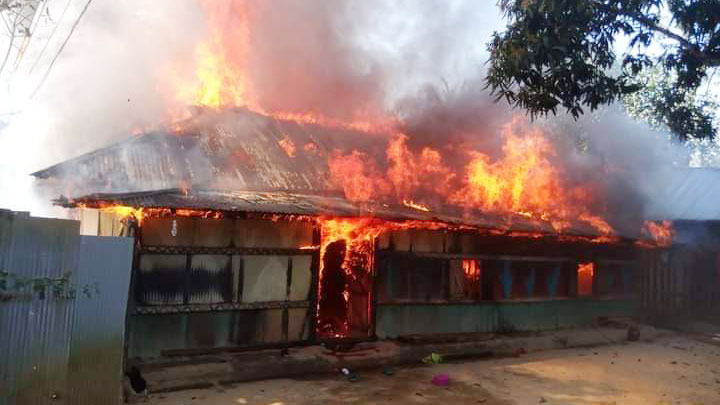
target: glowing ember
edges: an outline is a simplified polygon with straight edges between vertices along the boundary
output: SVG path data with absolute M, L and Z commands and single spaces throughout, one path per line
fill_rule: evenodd
M 403 200 L 403 205 L 407 206 L 407 207 L 422 211 L 429 212 L 430 210 L 431 209 L 427 206 L 422 204 L 416 203 L 411 200 Z
M 660 247 L 667 247 L 673 244 L 674 231 L 672 221 L 665 220 L 660 222 L 645 221 L 643 231 L 651 237 L 656 245 Z
M 588 262 L 590 263 L 579 264 L 577 270 L 577 296 L 591 296 L 593 293 L 594 267 L 594 262 Z
M 462 260 L 462 267 L 466 278 L 471 279 L 475 279 L 479 278 L 480 274 L 480 265 L 479 261 L 475 260 Z
M 127 206 L 115 205 L 111 205 L 100 208 L 100 211 L 113 214 L 123 219 L 132 218 L 137 219 L 138 223 L 142 223 L 145 215 L 143 208 L 136 208 Z
M 170 216 L 191 217 L 215 219 L 220 219 L 224 217 L 221 211 L 211 210 L 184 209 L 154 208 L 133 207 L 120 205 L 106 204 L 101 204 L 97 206 L 89 206 L 85 204 L 77 204 L 76 208 L 86 208 L 97 209 L 102 212 L 114 214 L 122 220 L 134 218 L 140 226 L 145 218 L 152 217 L 165 217 Z
M 296 149 L 294 143 L 289 139 L 286 138 L 279 141 L 278 142 L 278 143 L 288 157 L 295 157 L 296 155 Z

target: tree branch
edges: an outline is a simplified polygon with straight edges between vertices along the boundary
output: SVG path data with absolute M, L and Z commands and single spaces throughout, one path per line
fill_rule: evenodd
M 641 14 L 636 14 L 624 12 L 613 8 L 597 0 L 592 2 L 599 8 L 610 13 L 615 13 L 619 16 L 623 16 L 634 20 L 651 30 L 662 34 L 669 38 L 676 40 L 680 45 L 682 47 L 686 49 L 692 54 L 698 58 L 703 60 L 710 66 L 720 66 L 720 57 L 713 56 L 702 51 L 699 46 L 686 38 L 672 31 L 668 28 L 659 25 L 651 19 Z
M 13 47 L 14 42 L 16 35 L 15 31 L 17 27 L 17 23 L 19 18 L 19 14 L 16 14 L 13 23 L 12 30 L 10 33 L 10 39 L 6 53 L 2 62 L 0 65 L 0 75 L 1 75 L 5 67 L 8 60 Z

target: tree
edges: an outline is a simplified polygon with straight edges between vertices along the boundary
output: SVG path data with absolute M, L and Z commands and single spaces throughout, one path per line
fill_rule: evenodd
M 645 83 L 637 79 L 641 73 L 656 66 L 661 66 L 669 79 L 667 91 L 657 92 L 656 111 L 678 139 L 714 137 L 717 131 L 706 108 L 697 105 L 690 99 L 712 70 L 720 67 L 720 0 L 500 0 L 500 6 L 509 24 L 504 32 L 494 34 L 488 46 L 491 56 L 486 82 L 495 96 L 525 110 L 533 117 L 556 112 L 561 106 L 576 118 L 584 112 L 584 107 L 592 110 L 645 88 Z M 622 35 L 629 39 L 629 49 L 616 55 L 616 42 Z
M 696 139 L 713 139 L 719 118 L 716 113 L 720 107 L 716 94 L 711 93 L 709 88 L 692 88 L 676 86 L 673 72 L 667 72 L 661 65 L 640 72 L 633 80 L 644 90 L 625 95 L 622 100 L 626 110 L 632 117 L 648 122 L 653 127 L 668 130 L 679 138 L 684 134 L 694 134 Z M 708 82 L 712 82 L 712 78 L 708 78 Z

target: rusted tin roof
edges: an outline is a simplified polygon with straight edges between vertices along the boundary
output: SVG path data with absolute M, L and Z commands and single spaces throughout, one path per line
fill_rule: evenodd
M 362 133 L 356 131 L 274 119 L 242 109 L 218 111 L 207 110 L 184 122 L 178 131 L 148 133 L 58 164 L 32 174 L 37 178 L 50 179 L 66 197 L 57 203 L 70 207 L 79 202 L 95 205 L 101 202 L 143 207 L 189 208 L 244 212 L 313 215 L 359 216 L 370 215 L 385 219 L 435 221 L 518 232 L 556 233 L 549 222 L 512 214 L 499 214 L 448 206 L 433 207 L 434 211 L 426 212 L 401 205 L 373 204 L 357 204 L 344 199 L 339 191 L 329 183 L 328 155 L 338 152 L 347 153 L 356 148 L 371 154 L 384 155 L 387 135 Z M 597 230 L 582 221 L 575 221 L 562 233 L 571 235 L 600 236 Z M 188 195 L 179 189 L 193 190 Z
M 62 191 L 73 196 L 104 192 L 109 193 L 142 191 L 191 186 L 214 189 L 281 191 L 311 193 L 329 190 L 327 156 L 337 150 L 346 151 L 361 147 L 365 150 L 383 147 L 384 142 L 373 142 L 379 135 L 361 135 L 354 131 L 274 119 L 242 109 L 223 111 L 206 111 L 185 122 L 179 133 L 155 132 L 135 137 L 55 165 L 32 174 L 39 179 L 54 179 L 62 184 Z M 294 148 L 294 153 L 288 154 L 281 144 Z
M 520 232 L 550 234 L 557 233 L 548 221 L 530 218 L 519 215 L 490 213 L 477 210 L 470 211 L 451 206 L 446 206 L 436 211 L 424 211 L 402 205 L 382 204 L 362 204 L 351 202 L 341 197 L 279 192 L 192 190 L 169 189 L 156 191 L 113 194 L 94 194 L 75 199 L 58 199 L 55 203 L 67 207 L 85 205 L 90 207 L 114 204 L 136 207 L 153 208 L 177 208 L 271 214 L 356 217 L 367 216 L 387 220 L 407 221 L 411 220 L 440 222 L 448 224 L 463 225 L 483 229 L 492 229 L 508 232 Z M 601 235 L 598 231 L 583 222 L 577 221 L 562 231 L 562 235 L 571 235 L 595 237 Z

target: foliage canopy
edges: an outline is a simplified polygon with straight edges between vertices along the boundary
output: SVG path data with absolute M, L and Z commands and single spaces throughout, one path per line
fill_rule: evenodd
M 660 120 L 672 124 L 668 127 L 678 139 L 715 137 L 716 130 L 705 106 L 693 102 L 697 90 L 708 77 L 708 72 L 720 66 L 720 0 L 500 0 L 500 6 L 509 24 L 504 32 L 494 34 L 488 46 L 491 53 L 490 64 L 486 80 L 494 95 L 528 111 L 531 116 L 542 115 L 564 108 L 576 118 L 587 108 L 592 110 L 643 89 L 645 84 L 637 78 L 640 73 L 654 67 L 662 67 L 670 83 L 657 93 L 656 113 L 660 115 Z M 620 55 L 616 54 L 616 40 L 623 36 L 629 38 L 629 48 Z

